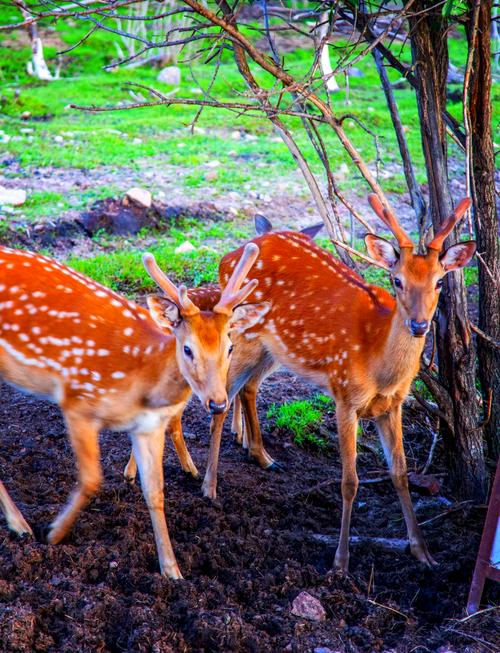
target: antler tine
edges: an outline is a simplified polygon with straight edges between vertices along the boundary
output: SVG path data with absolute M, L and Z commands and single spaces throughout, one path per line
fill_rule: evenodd
M 368 200 L 372 208 L 377 215 L 386 225 L 391 231 L 397 239 L 400 248 L 406 247 L 413 248 L 414 246 L 410 238 L 398 221 L 395 215 L 388 209 L 383 206 L 379 198 L 376 194 L 372 193 L 368 195 Z
M 228 314 L 251 293 L 258 283 L 257 280 L 252 280 L 241 289 L 243 281 L 253 265 L 259 254 L 259 247 L 254 243 L 247 243 L 244 248 L 243 252 L 228 282 L 222 292 L 221 297 L 218 303 L 214 308 L 214 312 L 224 313 Z
M 178 305 L 184 315 L 191 315 L 200 311 L 190 299 L 187 294 L 187 290 L 185 286 L 176 287 L 159 267 L 156 262 L 154 255 L 150 253 L 146 253 L 141 257 L 146 270 L 150 276 L 155 282 L 165 293 L 173 301 Z
M 433 249 L 439 251 L 441 250 L 445 239 L 451 232 L 455 226 L 463 216 L 464 214 L 470 207 L 472 202 L 470 198 L 464 198 L 459 203 L 452 214 L 444 221 L 433 238 L 427 246 L 427 249 Z

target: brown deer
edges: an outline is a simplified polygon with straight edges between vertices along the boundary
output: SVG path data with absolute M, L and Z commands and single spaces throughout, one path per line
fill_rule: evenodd
M 349 554 L 349 531 L 352 507 L 358 485 L 356 469 L 356 436 L 358 420 L 365 417 L 375 419 L 392 478 L 402 506 L 412 553 L 423 563 L 435 565 L 418 527 L 408 489 L 406 461 L 402 441 L 402 404 L 417 373 L 426 335 L 437 305 L 444 275 L 467 264 L 475 252 L 475 242 L 461 242 L 443 251 L 443 242 L 470 205 L 470 199 L 462 200 L 428 245 L 426 254 L 417 254 L 409 237 L 391 212 L 384 208 L 376 196 L 370 195 L 370 205 L 398 240 L 399 251 L 383 238 L 368 233 L 365 240 L 371 259 L 390 273 L 395 291 L 395 297 L 382 288 L 366 283 L 361 277 L 303 234 L 291 232 L 267 233 L 252 240 L 261 250 L 253 272 L 260 285 L 250 298 L 272 304 L 267 314 L 249 330 L 233 339 L 235 352 L 228 377 L 228 394 L 230 402 L 238 392 L 244 411 L 250 456 L 265 467 L 275 464 L 264 448 L 256 409 L 256 396 L 261 380 L 280 364 L 331 393 L 335 400 L 342 467 L 342 523 L 334 564 L 347 571 Z M 224 418 L 222 414 L 215 416 L 211 448 L 215 456 L 210 459 L 204 484 L 205 495 L 216 496 L 218 442 Z M 221 286 L 228 280 L 240 253 L 240 249 L 225 256 L 220 267 Z
M 99 488 L 102 478 L 99 457 L 98 434 L 102 428 L 129 432 L 141 476 L 143 493 L 151 516 L 162 574 L 175 578 L 182 578 L 171 544 L 165 519 L 162 457 L 165 429 L 178 420 L 192 391 L 213 415 L 227 410 L 226 381 L 232 347 L 229 334 L 249 328 L 269 309 L 267 304 L 240 305 L 258 284 L 254 280 L 242 285 L 258 254 L 258 247 L 250 242 L 244 249 L 231 277 L 211 312 L 201 310 L 189 299 L 185 286 L 176 287 L 158 267 L 151 254 L 145 254 L 143 260 L 149 274 L 167 296 L 148 296 L 149 312 L 118 294 L 54 260 L 39 254 L 0 247 L 0 379 L 53 401 L 62 409 L 78 467 L 78 483 L 67 504 L 50 525 L 48 543 L 57 543 L 66 535 L 82 509 Z M 0 481 L 0 505 L 12 530 L 19 534 L 33 532 Z M 185 468 L 193 466 L 182 438 L 173 429 L 174 443 Z

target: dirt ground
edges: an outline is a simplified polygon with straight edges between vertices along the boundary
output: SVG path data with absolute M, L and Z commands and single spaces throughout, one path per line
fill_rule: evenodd
M 125 434 L 102 434 L 102 452 L 105 480 L 101 493 L 82 514 L 68 540 L 54 547 L 43 544 L 43 530 L 64 502 L 74 483 L 74 462 L 58 409 L 3 386 L 0 413 L 2 436 L 0 475 L 29 522 L 36 527 L 37 539 L 21 541 L 9 534 L 0 517 L 0 651 L 21 653 L 33 651 L 135 653 L 268 652 L 317 653 L 362 651 L 488 653 L 500 646 L 493 609 L 463 622 L 464 607 L 486 510 L 468 503 L 450 512 L 441 498 L 413 495 L 419 522 L 442 515 L 423 527 L 430 549 L 440 564 L 435 571 L 424 568 L 407 552 L 391 553 L 367 544 L 352 546 L 349 576 L 330 571 L 335 548 L 311 537 L 316 533 L 338 537 L 341 503 L 339 483 L 334 482 L 315 489 L 323 481 L 339 478 L 340 469 L 332 415 L 325 423 L 333 442 L 326 454 L 298 449 L 286 434 L 273 429 L 265 417 L 268 405 L 310 395 L 313 389 L 284 371 L 267 380 L 258 399 L 268 450 L 287 466 L 285 473 L 267 472 L 249 463 L 226 431 L 221 453 L 219 497 L 215 503 L 202 499 L 200 483 L 182 473 L 170 443 L 165 456 L 167 516 L 177 558 L 186 580 L 174 582 L 159 576 L 151 525 L 139 485 L 129 487 L 121 478 L 129 449 Z M 362 484 L 355 505 L 352 534 L 369 537 L 403 538 L 405 528 L 391 483 Z M 189 405 L 184 423 L 188 446 L 199 469 L 203 471 L 208 451 L 208 418 L 197 400 Z M 406 445 L 410 468 L 426 460 L 430 435 L 423 425 L 424 417 L 408 408 L 405 415 Z M 303 590 L 319 599 L 327 613 L 325 621 L 313 622 L 291 615 L 291 602 Z M 360 447 L 359 477 L 381 476 L 383 465 L 372 446 Z M 498 603 L 498 589 L 491 584 L 485 589 L 484 604 Z M 374 444 L 372 429 L 368 424 L 366 438 Z M 432 471 L 441 472 L 438 456 Z M 444 485 L 442 495 L 452 500 Z

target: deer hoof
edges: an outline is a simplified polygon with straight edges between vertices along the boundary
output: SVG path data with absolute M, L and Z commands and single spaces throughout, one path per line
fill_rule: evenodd
M 282 463 L 278 461 L 273 461 L 271 464 L 266 467 L 266 469 L 272 471 L 280 473 L 285 471 L 286 470 L 286 466 Z

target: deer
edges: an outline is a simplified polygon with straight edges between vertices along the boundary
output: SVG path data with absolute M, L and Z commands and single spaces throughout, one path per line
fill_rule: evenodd
M 188 452 L 184 440 L 182 430 L 181 413 L 170 423 L 170 435 L 176 448 L 183 471 L 192 475 L 194 479 L 199 479 L 199 473 Z M 213 283 L 196 288 L 188 289 L 188 296 L 191 301 L 202 310 L 213 310 L 214 306 L 220 301 L 221 287 Z M 239 396 L 237 393 L 234 397 L 231 432 L 235 442 L 243 447 L 243 449 L 248 449 L 248 444 L 243 424 L 243 414 Z M 273 226 L 269 219 L 261 214 L 254 214 L 254 224 L 257 235 L 262 235 L 273 231 Z M 124 470 L 124 478 L 130 485 L 135 482 L 137 467 L 132 451 Z M 270 470 L 282 470 L 283 466 L 278 461 L 274 461 L 268 454 L 262 452 L 257 462 L 263 467 Z M 212 474 L 208 469 L 203 484 L 203 493 L 210 498 L 216 498 L 212 484 Z M 324 226 L 322 222 L 302 228 L 299 233 L 310 238 L 314 238 Z M 239 351 L 233 352 L 232 360 L 237 359 Z M 213 419 L 210 428 L 212 433 L 215 428 L 215 423 Z
M 227 389 L 230 402 L 239 394 L 244 413 L 249 455 L 265 468 L 276 463 L 264 449 L 256 407 L 256 396 L 261 382 L 269 373 L 281 365 L 328 392 L 336 401 L 336 418 L 342 469 L 342 514 L 340 532 L 334 563 L 339 570 L 348 571 L 349 535 L 352 508 L 358 487 L 356 467 L 356 435 L 359 418 L 374 419 L 404 517 L 411 551 L 419 561 L 429 566 L 437 564 L 430 553 L 417 523 L 408 487 L 406 460 L 403 445 L 402 404 L 418 371 L 426 336 L 437 306 L 444 276 L 467 265 L 476 251 L 475 241 L 462 241 L 443 250 L 444 241 L 472 203 L 469 198 L 463 199 L 427 245 L 426 253 L 415 253 L 412 241 L 391 210 L 384 207 L 376 195 L 371 193 L 369 200 L 372 209 L 393 234 L 398 244 L 397 248 L 384 238 L 371 234 L 365 235 L 365 243 L 372 262 L 386 270 L 392 280 L 395 295 L 370 283 L 303 234 L 289 231 L 264 234 L 253 239 L 261 252 L 252 272 L 260 284 L 248 299 L 271 304 L 269 311 L 247 331 L 233 339 L 235 355 L 230 366 Z M 241 248 L 223 257 L 219 271 L 221 288 L 228 281 L 241 252 Z M 217 459 L 215 455 L 209 459 L 203 492 L 212 498 L 216 496 Z M 217 453 L 225 412 L 213 417 L 211 451 Z
M 257 284 L 255 280 L 244 281 L 258 255 L 258 246 L 247 243 L 231 276 L 211 310 L 201 310 L 190 300 L 185 286 L 176 286 L 158 266 L 152 253 L 143 254 L 145 269 L 164 294 L 147 297 L 148 310 L 59 262 L 37 253 L 0 247 L 0 380 L 56 403 L 62 411 L 77 465 L 78 483 L 66 504 L 49 526 L 47 542 L 55 545 L 66 536 L 80 512 L 97 492 L 102 481 L 98 440 L 98 433 L 104 428 L 130 433 L 134 458 L 138 465 L 143 493 L 151 518 L 161 573 L 173 579 L 182 578 L 170 540 L 164 510 L 164 488 L 162 460 L 165 430 L 170 430 L 181 463 L 189 472 L 194 467 L 182 437 L 178 437 L 176 425 L 192 392 L 196 395 L 209 413 L 216 414 L 227 410 L 226 382 L 232 350 L 231 335 L 252 326 L 270 307 L 264 303 L 244 303 Z M 34 534 L 0 480 L 0 504 L 9 528 L 20 536 Z

